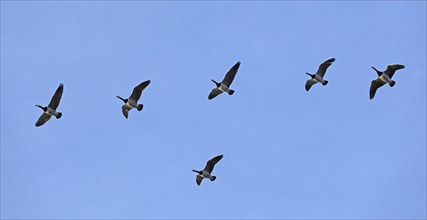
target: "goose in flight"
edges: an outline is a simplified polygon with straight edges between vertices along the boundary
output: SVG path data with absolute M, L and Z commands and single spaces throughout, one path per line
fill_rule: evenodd
M 316 73 L 317 74 L 311 74 L 307 72 L 306 74 L 312 77 L 310 78 L 312 79 L 307 80 L 305 87 L 306 91 L 310 91 L 309 90 L 313 85 L 317 83 L 321 83 L 324 87 L 328 82 L 328 81 L 323 79 L 324 76 L 328 67 L 335 61 L 335 58 L 332 58 L 322 63 L 319 67 Z
M 61 83 L 57 89 L 51 100 L 47 107 L 43 107 L 39 105 L 35 105 L 43 110 L 43 113 L 39 118 L 35 125 L 37 127 L 38 127 L 46 123 L 51 117 L 51 116 L 55 116 L 57 119 L 61 118 L 62 114 L 61 112 L 57 112 L 56 110 L 59 105 L 63 92 L 64 85 Z
M 209 95 L 208 98 L 210 100 L 214 98 L 220 94 L 224 92 L 228 93 L 230 95 L 234 94 L 234 90 L 230 89 L 229 88 L 232 83 L 235 76 L 238 70 L 240 65 L 240 61 L 238 61 L 227 73 L 221 83 L 219 83 L 212 79 L 211 81 L 215 83 L 216 87 L 217 88 L 212 89 L 212 90 Z
M 387 83 L 391 87 L 395 86 L 395 82 L 392 78 L 396 70 L 402 69 L 406 67 L 405 66 L 400 64 L 390 64 L 384 72 L 378 71 L 375 67 L 371 66 L 377 73 L 379 77 L 375 80 L 371 81 L 370 92 L 370 97 L 371 101 L 373 99 L 378 88 L 382 87 L 383 85 Z
M 207 162 L 205 167 L 203 170 L 199 171 L 193 169 L 192 171 L 197 173 L 196 180 L 197 185 L 200 185 L 203 179 L 206 178 L 211 179 L 209 180 L 214 181 L 216 178 L 216 176 L 211 175 L 212 172 L 214 168 L 215 164 L 223 158 L 223 155 L 219 155 L 211 159 Z
M 137 103 L 141 96 L 143 90 L 149 85 L 151 81 L 149 80 L 147 80 L 138 85 L 134 88 L 132 93 L 129 98 L 125 99 L 119 96 L 115 96 L 120 99 L 125 103 L 122 107 L 122 112 L 126 119 L 128 118 L 128 114 L 131 109 L 135 108 L 139 111 L 141 111 L 143 108 L 143 104 L 139 104 Z

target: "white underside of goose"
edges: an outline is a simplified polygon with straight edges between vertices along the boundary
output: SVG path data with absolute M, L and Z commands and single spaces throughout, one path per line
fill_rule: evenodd
M 55 117 L 59 115 L 59 113 L 55 110 L 48 107 L 46 111 L 44 112 L 49 115 L 55 116 Z
M 134 101 L 129 99 L 127 103 L 125 105 L 131 109 L 132 108 L 137 108 L 138 106 L 138 104 Z
M 228 93 L 229 89 L 227 86 L 221 83 L 220 87 L 218 88 L 220 91 Z
M 314 80 L 315 81 L 323 84 L 324 83 L 324 79 L 320 76 L 316 74 Z
M 379 78 L 379 79 L 385 83 L 390 84 L 392 81 L 388 75 L 383 73 Z

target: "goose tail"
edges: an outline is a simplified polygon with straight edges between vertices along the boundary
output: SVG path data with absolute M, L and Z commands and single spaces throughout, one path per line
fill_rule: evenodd
M 210 180 L 213 181 L 215 181 L 216 177 L 217 176 L 211 176 Z
M 141 111 L 143 108 L 143 104 L 139 104 L 137 108 L 138 111 Z
M 60 119 L 62 117 L 62 113 L 60 112 L 58 112 L 57 115 L 54 116 L 58 119 Z
M 230 89 L 228 92 L 229 95 L 233 95 L 235 91 Z
M 328 81 L 327 80 L 323 80 L 325 81 L 321 84 L 324 86 L 328 84 Z
M 389 87 L 392 87 L 397 83 L 393 80 L 392 80 L 389 85 L 391 86 Z

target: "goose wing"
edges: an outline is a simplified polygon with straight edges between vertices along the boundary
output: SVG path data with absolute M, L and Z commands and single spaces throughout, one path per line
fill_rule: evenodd
M 390 77 L 390 79 L 392 78 L 396 70 L 402 69 L 406 67 L 405 66 L 400 64 L 390 64 L 392 65 L 388 65 L 387 68 L 384 72 L 386 74 Z
M 308 79 L 305 85 L 305 87 L 306 91 L 310 91 L 309 90 L 312 86 L 313 85 L 317 83 L 314 79 L 309 79 L 309 81 Z
M 204 178 L 199 175 L 196 175 L 196 181 L 197 185 L 200 185 L 203 179 Z
M 208 98 L 210 100 L 214 98 L 223 92 L 217 88 L 215 88 L 213 89 L 212 90 L 209 95 Z
M 327 69 L 335 60 L 335 58 L 332 58 L 324 62 L 320 65 L 319 66 L 318 70 L 316 74 L 322 77 L 323 78 L 325 74 Z
M 208 161 L 204 169 L 206 171 L 209 173 L 211 173 L 213 171 L 215 164 L 223 158 L 223 155 L 218 155 L 220 156 L 217 156 Z
M 240 61 L 238 62 L 228 71 L 223 80 L 222 83 L 228 87 L 230 87 L 230 85 L 231 85 L 238 70 L 240 65 Z
M 130 107 L 125 104 L 122 106 L 122 112 L 126 119 L 128 118 L 128 112 L 132 109 Z
M 372 81 L 371 83 L 370 90 L 370 99 L 373 99 L 378 88 L 379 88 L 385 84 L 383 81 L 378 78 L 377 79 Z
M 134 88 L 132 93 L 130 97 L 128 98 L 135 101 L 136 102 L 140 99 L 142 92 L 150 83 L 152 81 L 148 80 L 146 81 L 145 81 L 140 84 Z
M 37 127 L 38 127 L 46 123 L 51 117 L 51 115 L 44 113 L 39 117 L 39 118 L 35 125 Z
M 59 105 L 63 92 L 64 85 L 61 83 L 57 89 L 50 102 L 48 106 L 50 108 L 56 110 Z

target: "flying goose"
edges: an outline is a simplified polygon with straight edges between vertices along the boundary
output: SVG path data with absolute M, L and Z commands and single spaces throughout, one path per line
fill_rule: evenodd
M 59 105 L 63 92 L 64 85 L 61 83 L 57 89 L 50 102 L 48 106 L 44 107 L 43 107 L 39 105 L 34 105 L 36 106 L 42 109 L 43 109 L 44 112 L 43 113 L 39 118 L 35 125 L 37 127 L 38 127 L 44 124 L 50 119 L 52 115 L 56 117 L 57 119 L 61 118 L 62 114 L 61 112 L 57 112 L 56 110 Z
M 211 80 L 216 86 L 216 88 L 212 89 L 212 90 L 209 95 L 208 98 L 210 100 L 214 98 L 220 94 L 224 92 L 228 93 L 230 95 L 234 94 L 234 90 L 229 89 L 230 85 L 231 85 L 236 74 L 238 70 L 240 65 L 240 61 L 238 61 L 227 73 L 221 83 L 219 83 L 212 79 Z
M 375 67 L 371 66 L 377 73 L 378 74 L 378 78 L 377 79 L 372 81 L 371 83 L 370 90 L 370 97 L 371 101 L 373 99 L 378 88 L 379 88 L 385 84 L 389 84 L 391 88 L 392 87 L 395 85 L 395 81 L 392 80 L 392 78 L 396 70 L 402 69 L 406 67 L 405 66 L 400 64 L 390 64 L 384 72 L 382 72 L 376 69 Z
M 122 112 L 126 119 L 128 118 L 128 113 L 131 109 L 135 108 L 139 111 L 141 111 L 143 108 L 143 104 L 139 104 L 137 103 L 141 96 L 143 90 L 149 85 L 151 81 L 149 80 L 143 82 L 134 88 L 132 93 L 128 99 L 125 99 L 119 96 L 115 96 L 120 99 L 125 103 L 122 107 Z
M 213 171 L 215 164 L 223 158 L 223 155 L 219 155 L 211 159 L 207 162 L 205 167 L 203 170 L 199 171 L 193 169 L 192 171 L 198 173 L 196 177 L 196 181 L 197 185 L 200 185 L 203 179 L 206 178 L 211 179 L 209 180 L 214 181 L 216 178 L 216 176 L 211 175 L 212 170 Z
M 324 76 L 328 67 L 335 61 L 335 58 L 332 58 L 322 63 L 319 67 L 316 73 L 317 74 L 311 74 L 307 72 L 306 74 L 312 77 L 310 78 L 312 79 L 307 80 L 305 87 L 306 91 L 310 91 L 308 90 L 315 84 L 319 82 L 320 83 L 324 86 L 328 83 L 328 81 L 323 79 Z

